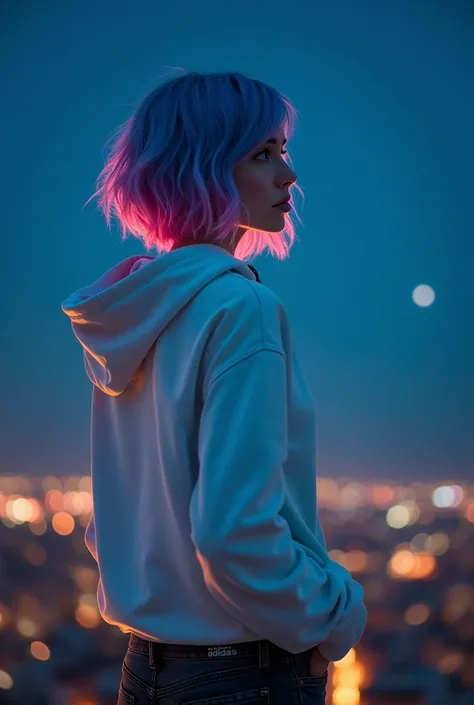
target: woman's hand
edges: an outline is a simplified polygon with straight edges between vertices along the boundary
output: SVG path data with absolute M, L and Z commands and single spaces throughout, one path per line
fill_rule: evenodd
M 329 661 L 324 658 L 320 653 L 317 646 L 311 650 L 309 662 L 309 672 L 312 677 L 318 677 L 323 676 L 326 672 L 328 668 Z

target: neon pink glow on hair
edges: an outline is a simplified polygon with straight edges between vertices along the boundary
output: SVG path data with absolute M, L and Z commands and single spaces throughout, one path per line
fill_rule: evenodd
M 130 117 L 112 136 L 113 144 L 105 164 L 97 180 L 97 190 L 86 203 L 97 196 L 99 207 L 105 216 L 109 229 L 112 215 L 116 216 L 122 228 L 122 240 L 130 233 L 143 241 L 146 250 L 156 249 L 158 253 L 169 251 L 175 242 L 192 244 L 193 239 L 218 244 L 231 242 L 237 230 L 240 211 L 239 197 L 233 177 L 234 168 L 278 129 L 282 127 L 289 142 L 293 133 L 297 112 L 290 100 L 271 86 L 237 72 L 204 74 L 190 71 L 161 84 L 142 99 Z M 281 261 L 287 257 L 295 239 L 295 231 L 291 217 L 287 214 L 285 229 L 276 233 L 248 230 L 237 245 L 235 257 L 248 262 L 266 249 Z M 294 183 L 289 190 L 297 189 L 304 198 L 301 188 Z

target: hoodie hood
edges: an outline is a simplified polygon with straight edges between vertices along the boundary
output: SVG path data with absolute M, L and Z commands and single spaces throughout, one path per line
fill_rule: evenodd
M 156 257 L 148 255 L 134 255 L 118 263 L 89 285 L 79 289 L 66 298 L 61 307 L 64 313 L 70 318 L 74 334 L 82 346 L 86 371 L 91 382 L 108 395 L 115 396 L 121 394 L 130 382 L 152 346 L 167 326 L 200 290 L 213 280 L 228 271 L 234 271 L 249 279 L 260 281 L 255 269 L 219 246 L 208 244 L 199 244 L 180 248 Z

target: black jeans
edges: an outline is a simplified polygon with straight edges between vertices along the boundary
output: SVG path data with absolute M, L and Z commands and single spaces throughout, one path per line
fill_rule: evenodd
M 117 705 L 315 705 L 324 705 L 328 674 L 318 677 L 310 676 L 308 666 L 311 650 L 294 655 L 265 640 L 220 646 L 197 646 L 164 644 L 149 642 L 131 634 L 128 649 L 122 665 L 122 676 Z

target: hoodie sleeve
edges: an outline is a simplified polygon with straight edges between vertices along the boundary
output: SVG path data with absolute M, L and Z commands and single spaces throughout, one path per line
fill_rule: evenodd
M 202 412 L 199 441 L 199 477 L 193 492 L 190 509 L 193 540 L 208 590 L 225 610 L 262 639 L 267 639 L 291 653 L 299 653 L 318 645 L 323 656 L 329 660 L 340 660 L 361 637 L 366 623 L 366 610 L 363 604 L 363 589 L 343 566 L 331 559 L 322 545 L 320 561 L 308 555 L 303 546 L 293 538 L 288 524 L 280 513 L 286 490 L 282 468 L 287 456 L 287 378 L 285 353 L 266 347 L 246 355 L 216 376 L 207 391 Z

